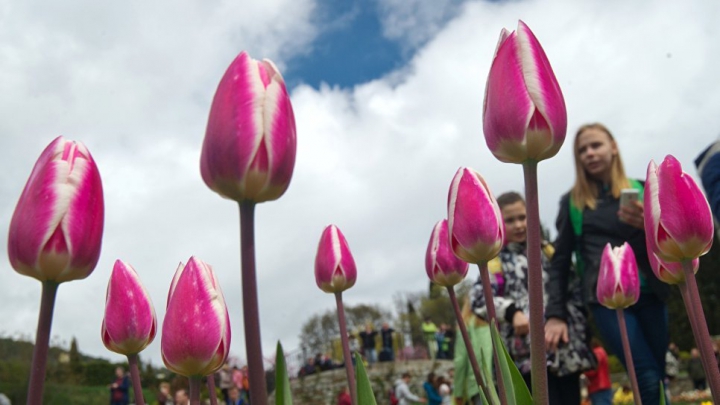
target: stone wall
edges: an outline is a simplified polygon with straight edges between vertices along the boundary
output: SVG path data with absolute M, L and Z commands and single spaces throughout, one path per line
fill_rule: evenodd
M 447 375 L 447 371 L 452 368 L 453 362 L 445 360 L 432 361 L 428 360 L 411 360 L 379 363 L 367 367 L 368 376 L 372 384 L 378 405 L 389 405 L 388 393 L 397 379 L 405 372 L 409 372 L 412 376 L 410 388 L 413 393 L 424 396 L 422 384 L 426 379 L 428 373 L 432 371 L 440 375 Z M 342 387 L 347 384 L 346 373 L 344 367 L 290 380 L 294 405 L 336 405 L 339 392 Z M 274 395 L 269 402 L 274 404 Z
M 389 405 L 388 391 L 394 386 L 394 382 L 406 371 L 412 375 L 410 388 L 413 393 L 424 396 L 422 384 L 426 379 L 428 373 L 432 371 L 439 375 L 447 375 L 448 370 L 453 367 L 453 362 L 445 360 L 410 360 L 375 364 L 367 367 L 368 376 L 372 384 L 378 405 Z M 299 378 L 291 379 L 292 396 L 294 405 L 336 405 L 340 389 L 347 384 L 345 368 L 341 368 Z M 692 383 L 683 376 L 672 383 L 670 387 L 673 395 L 692 389 Z M 617 373 L 610 376 L 614 384 L 628 384 L 626 373 Z M 274 404 L 274 394 L 269 402 Z

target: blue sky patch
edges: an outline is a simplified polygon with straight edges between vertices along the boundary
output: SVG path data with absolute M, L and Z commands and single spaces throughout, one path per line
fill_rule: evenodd
M 287 71 L 284 75 L 291 88 L 303 82 L 317 89 L 322 81 L 332 86 L 349 87 L 380 77 L 405 63 L 411 55 L 401 49 L 401 45 L 384 37 L 377 7 L 374 3 L 366 0 L 346 0 L 342 1 L 324 0 L 318 4 L 317 23 L 321 28 L 321 32 L 308 53 L 298 55 L 289 61 Z

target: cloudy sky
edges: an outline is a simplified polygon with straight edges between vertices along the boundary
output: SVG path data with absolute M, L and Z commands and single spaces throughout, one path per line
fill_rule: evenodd
M 312 269 L 316 245 L 324 225 L 335 223 L 344 231 L 354 253 L 359 273 L 357 285 L 345 293 L 346 302 L 391 304 L 395 292 L 425 289 L 424 254 L 432 225 L 446 214 L 446 195 L 452 176 L 460 166 L 471 166 L 483 174 L 496 193 L 523 189 L 521 166 L 498 163 L 486 148 L 482 132 L 482 103 L 485 80 L 501 27 L 513 29 L 522 18 L 540 39 L 557 75 L 567 103 L 570 137 L 578 126 L 589 121 L 602 121 L 616 134 L 630 176 L 643 177 L 648 161 L 673 153 L 690 172 L 693 158 L 720 134 L 720 28 L 717 24 L 720 4 L 713 1 L 611 1 L 313 0 L 126 2 L 0 0 L 0 227 L 7 229 L 17 199 L 39 153 L 57 134 L 86 143 L 99 165 L 105 189 L 106 219 L 102 256 L 96 271 L 87 279 L 60 285 L 52 333 L 61 342 L 77 337 L 81 351 L 114 360 L 122 359 L 104 348 L 100 339 L 105 290 L 114 260 L 120 258 L 135 266 L 153 298 L 160 321 L 170 281 L 178 263 L 195 255 L 214 266 L 224 290 L 233 326 L 232 354 L 244 357 L 239 261 L 238 207 L 207 189 L 199 175 L 199 155 L 211 99 L 225 68 L 241 50 L 276 61 L 289 86 L 297 120 L 298 154 L 292 185 L 280 200 L 260 205 L 256 211 L 257 257 L 264 352 L 269 355 L 279 338 L 289 350 L 297 347 L 300 326 L 311 314 L 334 307 L 334 299 L 316 288 Z M 41 284 L 11 270 L 5 249 L 0 249 L 0 334 L 34 338 Z M 540 164 L 541 214 L 544 224 L 554 224 L 558 199 L 574 181 L 569 141 L 555 158 Z M 143 355 L 161 365 L 159 336 Z M 0 233 L 0 245 L 7 245 L 6 231 Z

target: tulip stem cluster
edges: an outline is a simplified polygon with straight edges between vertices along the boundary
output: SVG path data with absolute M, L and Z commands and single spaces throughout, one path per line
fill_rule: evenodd
M 250 402 L 255 405 L 267 405 L 266 386 L 261 341 L 255 255 L 254 220 L 254 213 L 255 203 L 250 201 L 239 202 L 240 211 L 242 286 L 244 326 L 249 375 L 249 384 L 254 388 L 250 393 Z
M 207 386 L 209 394 L 210 400 L 211 405 L 218 405 L 216 392 L 215 379 L 215 374 L 212 374 L 207 377 Z
M 190 376 L 189 379 L 189 387 L 190 405 L 200 405 L 201 377 L 197 376 Z
M 691 323 L 697 346 L 701 354 L 701 358 L 705 371 L 708 383 L 715 403 L 720 403 L 720 372 L 716 364 L 715 357 L 704 313 L 700 299 L 694 272 L 693 266 L 691 261 L 683 261 L 682 265 L 686 280 L 685 285 L 680 285 L 681 292 L 685 290 L 682 294 L 688 314 Z
M 130 374 L 132 383 L 135 400 L 136 405 L 145 405 L 145 403 L 142 390 L 138 364 L 138 355 L 136 354 L 127 356 L 129 367 Z
M 55 302 L 57 291 L 60 284 L 47 281 L 42 283 L 42 291 L 35 345 L 34 348 L 31 373 L 28 390 L 27 405 L 42 405 L 43 391 L 47 361 L 48 348 Z
M 541 235 L 539 213 L 537 169 L 537 161 L 526 161 L 523 166 L 527 215 L 527 246 L 528 268 L 529 314 L 529 323 L 532 383 L 533 400 L 535 404 L 548 404 L 549 399 L 547 385 L 547 369 L 545 352 L 544 329 L 543 286 L 541 262 Z
M 495 308 L 493 294 L 491 287 L 487 262 L 483 262 L 478 264 L 481 277 L 484 298 L 485 300 L 489 323 L 492 325 L 497 325 Z M 505 392 L 505 384 L 504 379 L 501 373 L 497 373 L 498 390 L 503 393 Z M 498 350 L 493 350 L 493 360 L 495 369 L 500 370 L 500 364 L 498 356 L 499 356 Z M 505 395 L 500 395 L 501 405 L 508 405 L 507 400 Z
M 357 389 L 355 380 L 355 376 L 353 368 L 352 357 L 350 352 L 346 322 L 342 297 L 342 292 L 337 292 L 335 295 L 337 307 L 337 312 L 339 325 L 345 366 L 352 403 L 353 405 L 357 405 Z
M 633 360 L 632 356 L 624 313 L 624 309 L 616 309 L 624 355 L 626 362 L 626 366 L 632 388 L 634 399 L 634 403 L 638 405 L 642 405 L 642 402 L 640 394 Z
M 476 381 L 481 388 L 486 399 L 487 398 L 491 398 L 489 389 L 486 385 L 481 373 L 475 352 L 474 352 L 470 338 L 464 321 L 462 315 L 453 286 L 447 286 L 448 295 L 452 304 L 461 334 L 464 342 L 466 346 L 469 359 Z

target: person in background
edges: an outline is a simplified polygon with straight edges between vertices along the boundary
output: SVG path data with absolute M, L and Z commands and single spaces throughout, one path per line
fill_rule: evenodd
M 398 400 L 398 405 L 409 405 L 415 402 L 422 403 L 426 403 L 427 400 L 416 395 L 411 392 L 408 384 L 410 383 L 411 377 L 410 373 L 406 372 L 395 382 L 395 395 Z
M 693 382 L 693 386 L 695 390 L 704 390 L 707 388 L 706 383 L 706 377 L 705 373 L 700 356 L 700 351 L 696 348 L 692 348 L 690 353 L 691 357 L 688 361 L 687 366 L 687 371 L 688 375 Z
M 189 397 L 187 391 L 184 389 L 178 389 L 175 393 L 175 400 L 174 405 L 190 405 Z
M 130 384 L 128 376 L 126 375 L 123 367 L 117 367 L 115 370 L 115 380 L 109 385 L 110 391 L 110 401 L 111 405 L 128 405 L 129 401 L 129 390 Z
M 382 342 L 382 349 L 379 357 L 379 361 L 394 361 L 393 339 L 393 335 L 394 329 L 390 328 L 389 324 L 387 322 L 383 322 L 380 333 Z
M 171 405 L 173 404 L 172 400 L 172 396 L 170 392 L 170 384 L 167 382 L 161 382 L 159 386 L 159 390 L 157 398 L 159 405 Z
M 455 340 L 454 357 L 453 395 L 456 405 L 463 405 L 467 404 L 480 405 L 479 387 L 476 381 L 470 362 L 465 343 L 462 339 Z M 464 303 L 461 312 L 462 321 L 466 325 L 469 337 L 480 367 L 485 370 L 485 375 L 492 375 L 492 340 L 489 326 L 487 322 L 473 313 L 469 298 Z
M 360 332 L 359 336 L 362 342 L 364 356 L 368 363 L 371 364 L 377 362 L 376 341 L 377 331 L 375 331 L 372 324 L 366 324 L 365 331 Z
M 427 399 L 428 405 L 442 405 L 442 398 L 438 391 L 438 383 L 437 378 L 434 372 L 430 372 L 427 377 L 427 380 L 423 384 L 423 388 L 425 392 Z
M 426 317 L 421 325 L 422 329 L 427 345 L 428 351 L 428 355 L 430 359 L 435 359 L 437 356 L 437 345 L 435 336 L 438 330 L 437 326 L 433 323 L 429 317 Z
M 588 385 L 587 389 L 592 405 L 612 405 L 613 395 L 609 369 L 608 357 L 606 352 L 598 339 L 593 338 L 591 344 L 593 352 L 597 361 L 597 367 L 593 370 L 589 370 L 584 373 L 588 381 Z
M 435 335 L 435 339 L 437 344 L 437 359 L 446 359 L 446 351 L 445 332 L 446 326 L 444 323 L 440 323 L 440 328 L 436 331 Z
M 501 212 L 506 231 L 506 241 L 499 254 L 504 280 L 504 286 L 502 292 L 496 284 L 491 283 L 499 329 L 508 350 L 529 389 L 531 389 L 531 370 L 529 324 L 529 316 L 530 304 L 529 300 L 527 244 L 527 209 L 523 198 L 518 192 L 507 192 L 497 197 L 497 202 Z M 554 405 L 576 405 L 580 403 L 580 376 L 583 371 L 595 368 L 595 359 L 590 348 L 586 314 L 581 300 L 578 280 L 574 277 L 570 288 L 572 294 L 563 308 L 568 315 L 569 335 L 568 341 L 560 347 L 547 355 L 549 402 Z M 473 306 L 477 314 L 482 317 L 488 317 L 483 291 L 482 280 L 478 279 L 473 287 Z M 541 240 L 543 280 L 547 280 L 547 270 L 554 251 L 552 245 Z M 544 284 L 547 296 L 547 283 Z
M 237 387 L 233 387 L 228 390 L 228 399 L 227 404 L 230 405 L 246 405 L 247 403 L 241 397 L 240 391 Z
M 223 398 L 223 401 L 227 404 L 229 400 L 229 389 L 234 386 L 233 377 L 233 373 L 230 367 L 229 363 L 226 362 L 223 366 L 219 372 L 220 381 L 219 382 L 219 387 L 221 390 Z
M 709 145 L 695 160 L 696 168 L 707 197 L 712 212 L 716 220 L 720 217 L 720 139 Z M 720 233 L 720 228 L 716 230 Z
M 350 394 L 347 385 L 343 385 L 340 392 L 338 396 L 337 405 L 352 405 L 352 402 Z
M 628 241 L 637 260 L 641 290 L 638 302 L 624 311 L 640 394 L 644 405 L 657 405 L 661 402 L 659 386 L 665 375 L 665 353 L 668 346 L 668 310 L 665 302 L 670 294 L 670 286 L 656 278 L 649 263 L 644 226 L 643 205 L 638 201 L 620 207 L 620 195 L 622 189 L 636 189 L 641 197 L 644 191 L 644 183 L 626 177 L 617 141 L 603 124 L 594 123 L 581 126 L 576 134 L 573 145 L 576 179 L 572 189 L 561 198 L 559 212 L 556 223 L 558 231 L 553 258 L 548 273 L 545 339 L 548 349 L 553 351 L 568 341 L 568 322 L 567 303 L 570 298 L 568 287 L 571 276 L 578 273 L 582 282 L 582 298 L 590 309 L 605 346 L 626 365 L 616 311 L 606 308 L 598 303 L 596 292 L 600 260 L 603 250 L 609 242 L 614 248 Z M 575 271 L 572 262 L 573 253 L 576 257 Z

